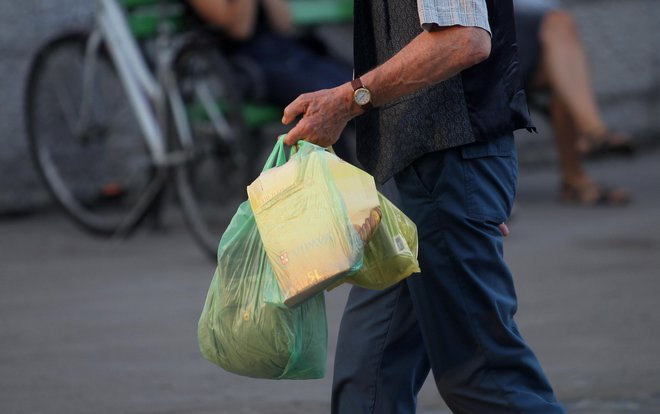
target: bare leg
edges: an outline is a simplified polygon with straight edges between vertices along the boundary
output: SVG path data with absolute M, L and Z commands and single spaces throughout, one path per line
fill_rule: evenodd
M 566 105 L 558 97 L 553 97 L 550 106 L 550 112 L 551 120 L 556 139 L 560 166 L 560 179 L 563 184 L 575 186 L 591 181 L 584 169 L 576 147 L 577 131 L 573 120 Z
M 542 52 L 539 70 L 539 82 L 550 87 L 557 99 L 561 101 L 572 120 L 576 150 L 579 155 L 589 157 L 596 157 L 609 154 L 630 155 L 634 149 L 630 139 L 625 134 L 609 132 L 600 114 L 592 87 L 587 63 L 575 22 L 569 13 L 562 11 L 552 11 L 543 18 L 539 34 Z
M 581 43 L 575 22 L 570 14 L 562 11 L 554 11 L 547 14 L 542 21 L 540 32 L 540 39 L 542 46 L 541 67 L 555 95 L 563 102 L 573 119 L 579 133 L 598 133 L 606 131 L 606 127 L 599 113 L 589 74 L 587 61 Z

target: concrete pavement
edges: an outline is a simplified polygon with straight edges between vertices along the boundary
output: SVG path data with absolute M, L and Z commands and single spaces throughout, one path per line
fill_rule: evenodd
M 307 414 L 328 412 L 331 371 L 324 380 L 302 382 L 254 380 L 229 374 L 200 358 L 194 331 L 214 266 L 201 256 L 177 214 L 172 210 L 165 231 L 141 231 L 126 241 L 102 240 L 82 233 L 56 211 L 0 220 L 0 413 L 12 414 L 137 413 Z M 522 332 L 534 348 L 557 391 L 573 413 L 605 414 L 632 413 L 660 413 L 660 311 L 658 307 L 660 276 L 660 151 L 652 151 L 631 162 L 607 162 L 588 166 L 600 180 L 629 187 L 635 192 L 634 204 L 621 208 L 586 208 L 558 204 L 555 167 L 521 171 L 518 208 L 510 226 L 512 233 L 504 247 L 515 276 L 520 304 L 518 322 Z M 330 368 L 338 325 L 347 290 L 339 289 L 328 294 Z M 429 381 L 420 397 L 420 413 L 448 413 Z

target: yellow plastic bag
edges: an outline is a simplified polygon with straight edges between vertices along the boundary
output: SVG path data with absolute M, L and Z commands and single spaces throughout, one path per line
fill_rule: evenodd
M 380 203 L 378 194 L 373 176 L 343 160 L 332 153 L 330 148 L 331 153 L 326 155 L 329 172 L 347 208 L 349 219 L 360 235 L 361 239 L 365 242 L 372 236 L 372 232 L 376 230 L 381 218 Z M 368 228 L 364 227 L 365 222 L 370 220 L 372 228 Z
M 266 170 L 248 187 L 248 196 L 265 250 L 275 273 L 281 291 L 283 304 L 290 307 L 300 304 L 362 266 L 363 244 L 358 233 L 350 222 L 347 208 L 330 173 L 328 158 L 336 157 L 315 144 L 303 143 L 296 154 L 284 165 Z M 276 145 L 277 151 L 285 151 L 282 136 Z
M 417 260 L 418 248 L 417 226 L 411 220 L 383 195 L 379 193 L 380 205 L 382 212 L 382 221 L 371 239 L 364 248 L 363 266 L 358 270 L 333 286 L 333 288 L 344 282 L 370 289 L 384 289 L 400 281 L 414 273 L 420 272 L 419 264 Z

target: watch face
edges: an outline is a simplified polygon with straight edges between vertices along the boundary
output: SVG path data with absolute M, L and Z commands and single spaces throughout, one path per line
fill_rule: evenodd
M 370 102 L 371 98 L 370 93 L 370 91 L 365 88 L 358 88 L 354 93 L 354 98 L 356 103 L 361 106 L 366 104 Z

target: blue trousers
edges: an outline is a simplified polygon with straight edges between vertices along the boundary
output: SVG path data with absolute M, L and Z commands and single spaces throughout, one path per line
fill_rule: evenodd
M 503 259 L 503 238 L 498 227 L 509 215 L 515 195 L 517 176 L 517 158 L 512 135 L 495 140 L 427 154 L 395 176 L 401 208 L 417 225 L 419 236 L 419 259 L 422 272 L 384 291 L 372 291 L 355 287 L 351 290 L 340 328 L 335 364 L 332 398 L 332 412 L 344 414 L 403 414 L 415 412 L 417 394 L 431 369 L 438 390 L 453 413 L 486 414 L 511 413 L 536 414 L 564 413 L 534 354 L 522 338 L 513 319 L 517 305 L 511 273 Z
M 335 87 L 352 80 L 352 67 L 338 60 L 318 53 L 295 39 L 283 36 L 273 32 L 266 32 L 259 35 L 241 47 L 236 53 L 248 58 L 258 66 L 266 84 L 265 98 L 269 102 L 284 106 L 290 103 L 301 94 Z
M 284 106 L 290 103 L 301 94 L 335 87 L 352 80 L 352 67 L 338 60 L 316 52 L 296 39 L 280 35 L 270 31 L 261 34 L 245 44 L 237 51 L 238 55 L 248 59 L 257 66 L 265 84 L 264 99 L 268 102 Z M 349 146 L 345 136 L 334 145 L 334 149 L 340 157 L 352 163 L 356 161 L 353 150 Z

